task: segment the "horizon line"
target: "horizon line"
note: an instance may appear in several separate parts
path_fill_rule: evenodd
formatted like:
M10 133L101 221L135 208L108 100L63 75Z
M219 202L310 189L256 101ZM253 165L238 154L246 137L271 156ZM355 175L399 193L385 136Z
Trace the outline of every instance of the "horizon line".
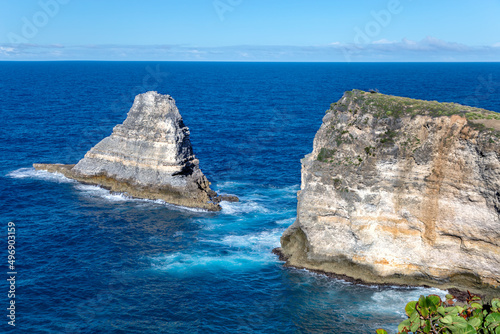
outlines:
M72 61L77 62L176 62L211 63L215 62L216 63L337 63L341 64L360 63L500 63L500 61L487 61L489 60L481 61L435 61L304 61L296 60L290 61L282 60L278 61L268 60L195 60L126 60L92 59L38 59L40 60L32 59L10 60L4 59L0 59L0 62L68 62Z

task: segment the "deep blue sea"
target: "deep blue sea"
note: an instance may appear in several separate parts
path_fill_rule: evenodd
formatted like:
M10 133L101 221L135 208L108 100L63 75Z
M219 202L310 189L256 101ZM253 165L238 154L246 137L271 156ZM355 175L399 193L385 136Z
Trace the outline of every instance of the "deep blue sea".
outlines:
M279 245L279 237L296 216L296 193L300 185L300 159L312 150L312 143L326 109L346 91L354 88L422 99L461 103L500 111L500 63L228 63L176 62L0 62L0 169L1 278L0 332L46 333L372 333L381 326L391 330L403 319L402 311L406 303L422 294L445 292L433 289L358 286L301 270L285 268L270 251ZM94 145L112 132L113 126L124 121L135 95L150 90L173 96L191 134L191 140L202 169L217 191L239 195L240 203L224 203L222 212L212 213L185 209L156 202L130 199L93 186L82 185L57 175L33 171L32 163L76 163ZM16 315L15 328L7 324L8 290L7 225L11 220L16 226Z

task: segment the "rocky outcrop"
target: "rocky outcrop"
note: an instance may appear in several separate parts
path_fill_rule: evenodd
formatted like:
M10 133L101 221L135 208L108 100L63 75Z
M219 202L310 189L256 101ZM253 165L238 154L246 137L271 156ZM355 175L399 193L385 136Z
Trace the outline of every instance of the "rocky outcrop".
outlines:
M172 97L151 91L137 96L123 124L116 125L111 135L105 138L86 153L84 158L75 165L33 164L35 168L61 173L70 178L83 182L102 186L115 192L121 192L133 197L152 199L160 199L173 204L216 211L220 209L219 200L238 200L234 197L220 197L210 189L210 183L199 168L199 161L195 158L189 138L189 130L185 125Z
M348 276L368 282L467 288L472 290L494 288L500 286L500 164L499 115L493 112L454 104L416 100L354 90L347 93L328 110L315 137L313 151L302 160L302 182L298 197L297 220L285 232L281 239L281 251L289 265Z

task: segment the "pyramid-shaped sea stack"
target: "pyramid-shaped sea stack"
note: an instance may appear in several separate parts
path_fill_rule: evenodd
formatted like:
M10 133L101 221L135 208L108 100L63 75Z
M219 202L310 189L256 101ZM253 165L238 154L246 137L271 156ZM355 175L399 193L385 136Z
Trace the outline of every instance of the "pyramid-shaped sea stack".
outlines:
M199 161L195 158L189 137L189 130L185 125L172 97L151 91L137 96L123 124L115 126L111 135L105 138L96 145L75 165L45 164L34 164L34 168L55 172L60 172L68 177L85 183L98 185L115 192L121 192L133 197L151 199L160 199L172 204L216 211L220 210L218 203L222 200L238 200L234 197L221 197L210 189L210 183L199 168Z

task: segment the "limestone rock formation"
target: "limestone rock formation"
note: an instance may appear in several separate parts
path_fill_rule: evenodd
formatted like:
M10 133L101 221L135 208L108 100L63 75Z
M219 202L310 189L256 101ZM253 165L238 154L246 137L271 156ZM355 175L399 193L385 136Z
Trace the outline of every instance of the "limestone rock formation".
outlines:
M281 251L289 265L343 275L369 282L468 288L472 291L498 287L500 283L500 135L500 115L490 111L455 104L417 100L355 90L347 93L328 110L315 137L313 151L302 160L302 182L298 197L297 220L285 232L281 239Z
M210 189L210 183L199 168L199 161L194 156L189 137L189 130L185 125L172 97L151 91L137 96L124 122L114 127L113 133L94 146L76 165L53 165L35 164L34 168L60 172L69 177L86 183L99 185L116 192L123 192L134 197L164 200L169 203L190 207L196 207L214 211L220 210L219 201L224 199ZM233 196L228 200L237 200Z

